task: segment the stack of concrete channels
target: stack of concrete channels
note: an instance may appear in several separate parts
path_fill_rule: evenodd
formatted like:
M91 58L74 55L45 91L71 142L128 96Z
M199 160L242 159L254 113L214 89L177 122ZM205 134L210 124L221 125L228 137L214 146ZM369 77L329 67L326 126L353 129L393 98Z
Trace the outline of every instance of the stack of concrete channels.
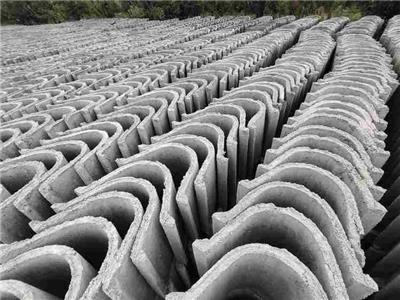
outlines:
M386 210L379 202L385 190L376 185L383 173L381 168L389 156L382 141L386 136L383 132L387 124L383 119L388 111L386 104L399 84L391 68L391 59L372 37L381 26L382 19L374 17L368 17L345 27L338 35L337 48L331 72L314 84L301 107L301 88L294 92L294 96L285 95L283 102L287 110L277 111L277 116L285 117L282 123L294 112L291 108L299 108L283 127L280 138L273 139L271 150L266 151L263 164L258 166L255 179L239 181L236 203L229 211L215 213L212 217L213 235L210 239L196 240L193 244L193 253L200 279L187 293L168 295L172 299L207 299L251 296L266 297L273 295L289 299L296 297L319 299L363 299L377 290L377 284L361 270L366 261L360 244L361 238L381 220ZM252 271L268 272L253 265L262 257L254 254L253 263L246 261L240 270L243 260L239 253L250 253L259 251L261 245L241 248L245 244L261 242L289 250L312 272L319 283L308 289L308 295L295 296L290 288L275 289L274 285L257 279L260 273ZM294 65L305 65L314 57L314 72L310 84L323 74L335 45L332 38L343 25L340 20L332 20L332 32L326 30L329 26L317 25L303 32L298 44L276 61L274 68L285 74L281 62L299 53ZM239 85L263 75L263 69ZM368 24L367 30L356 31L358 24ZM320 46L325 37L327 49ZM225 95L235 95L234 89ZM266 78L263 83L268 83L272 79ZM320 245L315 249L308 244ZM311 53L312 49L323 54ZM269 141L264 136L264 143ZM279 125L274 127L280 131Z
M380 202L380 203L386 207L387 212L381 222L365 237L366 259L366 264L365 269L373 277L380 287L380 291L375 295L374 299L394 299L400 295L400 278L399 274L400 268L400 203L399 153L399 108L400 91L399 88L388 103L390 109L386 119L388 123L387 130L386 148L391 154L389 158L383 167L384 174L380 180L379 184L387 189ZM399 61L400 63L399 48L400 16L396 16L389 20L387 25L380 39L381 43L386 47L388 53L392 55L392 63L396 72L400 74Z
M286 153L290 154L288 145L287 149L281 149L272 160L271 155L267 150L264 161L265 165L258 165L256 179L240 181L237 191L236 203L228 203L228 211L215 213L212 217L213 235L210 239L196 240L193 244L194 259L201 279L184 295L171 295L171 297L197 298L206 299L218 298L226 294L242 298L248 293L249 285L255 279L249 274L235 273L227 268L223 258L226 253L241 245L262 242L274 246L287 249L298 257L311 272L319 284L306 295L316 299L326 298L333 299L361 299L377 289L373 281L362 273L361 266L363 262L362 251L360 247L360 236L354 226L362 224L357 222L358 212L347 212L345 224L341 224L333 207L340 207L341 203L333 203L343 196L351 196L351 191L347 189L348 195L336 195L331 181L335 176L328 171L311 164L318 164L303 157L309 149L292 145L295 154L285 161ZM335 47L335 42L332 36L349 21L344 18L337 18L302 32L298 43L277 60L274 66L262 69L256 74L240 82L240 86L226 93L222 99L216 99L215 104L224 105L224 101L246 98L269 104L266 111L268 124L257 125L262 143L256 143L258 148L265 149L278 142L273 137L281 132L282 126L299 106L312 83L324 74ZM263 298L274 292L271 286L260 283L256 293ZM353 237L347 240L343 226L351 223L349 231ZM275 292L283 297L293 297L292 290L288 289L286 294L280 290ZM314 237L307 244L319 245L320 249L303 245L307 237ZM322 158L314 154L309 156L314 157L317 163ZM235 289L230 290L229 282L234 283ZM259 156L251 161L258 164ZM282 36L279 27L277 35ZM284 124L282 134L287 130ZM296 155L302 149L304 154ZM350 247L353 241L355 251ZM272 86L277 90L274 95ZM212 109L212 104L205 109ZM252 151L245 151L250 155Z
M170 290L182 290L183 275L178 275L175 270L186 254L187 234L181 225L181 217L176 207L177 199L190 200L193 192L193 176L197 175L197 153L187 146L167 147L166 155L151 154L124 168L117 169L116 159L138 153L138 144L148 144L151 137L168 131L173 121L180 121L182 113L191 112L191 106L204 107L212 97L227 88L226 83L234 84L232 73L238 74L238 68L225 72L223 66L205 69L207 65L221 59L236 49L266 34L268 30L289 22L294 17L286 17L272 21L269 16L256 21L247 17L195 19L195 27L206 27L185 29L186 24L192 24L194 20L149 24L160 30L163 25L175 33L165 47L159 43L163 31L156 37L143 42L143 50L121 57L122 50L106 57L101 52L86 56L79 47L66 50L70 54L76 50L77 60L63 62L64 56L43 51L28 59L24 56L6 60L4 87L2 94L2 133L4 144L2 151L2 170L1 241L6 244L2 257L2 278L7 280L2 287L4 293L10 293L20 287L27 292L43 296L49 294L77 298L104 298L149 299L163 296ZM58 282L53 282L48 270L31 281L23 279L34 275L44 257L43 253L57 253L53 263L80 270L74 283L68 289L68 269L55 269L53 274L60 274ZM246 68L256 68L258 64L264 65L271 55L263 48L248 55ZM53 75L54 66L33 74L26 74L26 70L42 63L41 57L49 57L63 71ZM79 255L78 261L69 260L65 247L73 248ZM186 81L177 82L178 78L187 77L202 65L204 70ZM262 23L267 30L239 33ZM180 184L182 173L187 171L191 178ZM97 42L96 47L114 49L115 42L100 46ZM53 244L64 246L60 248L35 250ZM21 69L22 75L13 76L14 69ZM187 161L182 167L176 163L180 158ZM130 28L135 24L127 24L127 33L136 32ZM174 27L183 32L181 37L174 32ZM117 36L117 46L126 42ZM84 196L80 195L78 187L84 188ZM243 58L238 54L238 66ZM34 64L23 64L32 59ZM182 249L181 241L186 243Z
M380 38L380 42L384 45L393 58L393 63L395 71L399 74L400 72L400 33L399 35L400 27L400 16L398 15L390 19L387 24L385 30Z
M116 168L115 159L123 155L128 156L136 152L138 142L148 143L149 137L154 134L152 120L157 118L165 107L149 100L144 106L136 105L102 120L101 115L109 107L131 95L143 94L171 80L169 71L160 67L160 70L140 71L123 68L118 69L119 65L117 61L115 67L97 72L89 65L83 64L77 74L62 74L51 83L50 87L46 84L33 87L27 84L16 84L21 76L14 76L3 84L10 87L3 90L12 92L3 104L4 110L1 133L4 138L4 145L1 152L2 159L17 156L16 160L21 161L39 159L29 150L26 156L20 156L20 148L35 149L35 151L50 150L61 152L65 162L58 162L47 155L40 156L43 163L48 160L46 167L56 174L48 174L46 180L39 180L33 187L35 200L29 200L25 210L29 218L45 220L52 213L47 204L65 202L77 197L74 191L76 187L89 184ZM6 211L2 219L6 227L2 231L2 241L9 242L31 235L28 220L15 208L14 198L2 202L1 210ZM257 33L251 34L235 34L235 38L228 38L235 30L226 37L226 29L222 29L222 34L211 40L214 44L222 39L225 43L204 53L199 50L199 58L211 54L211 60L219 59L216 52L256 37ZM176 105L177 99L186 95L186 89L177 87L177 90L155 92L149 96L164 102L169 101ZM27 170L21 169L21 174L26 173L26 182L22 183L21 187L39 173L41 166L26 166ZM81 81L85 81L85 91L91 91L83 96L75 96L82 88ZM105 64L109 62L95 60L93 65ZM244 20L240 19L235 22L241 27ZM20 92L14 93L14 85L18 87ZM52 67L47 72L54 72ZM66 180L69 185L62 185ZM227 22L229 28L232 22ZM41 79L35 77L35 82ZM157 113L152 105L157 107ZM17 186L14 191L21 189ZM138 60L133 58L133 63ZM198 65L196 59L194 65ZM21 90L25 90L21 96ZM190 59L187 64L191 65ZM180 60L182 55L178 55Z
M363 272L365 257L359 241L368 233L367 267L371 266L371 275L383 289L376 297L395 296L398 277L392 278L398 267L387 268L398 256L398 250L382 249L383 243L399 243L390 236L398 228L396 203L381 222L386 210L378 200L396 198L396 154L385 151L387 102L393 112L397 106L392 95L398 85L390 57L375 39L383 28L383 20L372 15L353 22L341 17L319 22L316 16L299 19L289 16L276 19L266 16L255 20L249 17L195 18L183 20L152 21L136 19L95 20L23 29L16 27L2 28L8 47L2 48L1 114L0 211L0 296L40 299L239 299L246 297L269 299L363 299L379 289L374 280ZM381 40L396 61L398 22L396 16L385 30ZM394 116L389 120L391 149L396 149L397 121ZM387 259L377 272L372 268L383 255ZM15 31L32 40L14 41ZM376 184L386 182L387 192Z

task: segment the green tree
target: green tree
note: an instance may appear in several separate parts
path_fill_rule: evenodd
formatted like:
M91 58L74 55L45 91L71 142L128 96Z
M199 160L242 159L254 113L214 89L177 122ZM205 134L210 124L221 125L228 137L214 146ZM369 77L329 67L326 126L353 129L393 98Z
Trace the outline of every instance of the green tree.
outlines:
M367 1L347 1L343 0L327 1L280 0L274 1L215 1L198 0L194 1L186 0L182 1L176 0L153 1L147 0L80 0L66 1L58 0L36 1L7 1L0 1L1 11L1 24L30 24L57 23L69 20L78 20L84 18L99 18L119 16L138 18L163 19L177 18L181 19L199 15L211 15L215 16L232 15L254 15L258 17L262 15L280 16L293 14L299 17L308 15L317 14L324 18L343 15L355 19L367 14L375 14L387 19L400 13L400 4L396 0L384 1L371 0Z
M144 18L146 15L144 8L139 5L141 4L135 3L134 3L130 5L126 13L126 16L133 18Z
M147 13L148 18L153 19L160 20L164 19L164 10L160 7L156 6L151 8L150 8Z

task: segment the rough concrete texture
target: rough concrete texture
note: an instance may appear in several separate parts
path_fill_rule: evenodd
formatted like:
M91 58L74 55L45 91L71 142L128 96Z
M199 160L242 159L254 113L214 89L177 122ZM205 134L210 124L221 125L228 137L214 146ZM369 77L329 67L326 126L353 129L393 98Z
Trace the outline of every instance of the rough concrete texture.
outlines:
M194 185L197 203L197 208L199 216L199 223L200 231L209 235L211 230L210 227L211 215L215 210L217 194L216 188L217 186L217 180L215 156L215 151L212 143L206 138L194 135L182 134L165 138L154 144L154 148L163 143L179 143L188 146L193 149L196 153L199 165L199 169L196 177L194 180ZM149 146L140 145L145 148Z
M360 299L367 295L371 292L376 290L376 285L369 276L363 275L361 267L362 261L357 261L356 255L349 242L346 237L344 230L337 216L328 203L312 192L305 187L294 183L278 181L274 181L262 185L249 193L238 202L231 210L224 212L218 212L213 215L213 229L215 233L222 229L227 224L232 220L240 215L243 211L252 206L261 203L272 203L280 207L292 207L314 222L325 236L329 243L335 256L340 269L350 297Z
M285 249L273 247L266 244L258 244L254 243L234 248L229 252L220 260L197 282L186 293L172 293L168 295L166 299L226 299L248 297L259 299L329 299L314 274L295 256Z
M382 194L378 194L378 199L374 198L373 191L369 190L367 185L351 164L340 156L324 150L316 149L312 149L308 147L294 147L275 158L267 165L259 165L257 171L257 175L260 175L267 171L286 163L304 163L317 166L327 170L342 180L350 189L354 196L365 232L369 232L382 218L386 211L386 209L375 200L379 200Z
M74 250L69 247L57 245L36 248L26 252L14 258L13 260L1 265L0 270L0 276L1 280L9 280L22 281L28 285L28 290L30 285L38 287L37 292L44 292L39 288L44 288L57 296L66 299L79 299L96 273L96 271L93 266Z
M250 181L244 180L239 183L238 190L238 200L242 199L248 192L267 182L274 181L284 181L291 182L303 185L315 193L328 202L335 212L340 220L353 248L360 257L363 257L363 252L360 248L360 237L364 234L364 230L358 212L357 206L354 197L346 184L330 172L316 166L300 163L288 163L276 168L275 168Z
M379 183L387 189L380 202L389 210L382 220L365 238L366 258L366 264L365 268L377 282L380 288L379 292L374 295L373 299L397 299L400 293L399 286L399 277L400 243L399 229L400 222L399 197L400 193L399 186L399 162L398 164L399 142L398 119L396 116L400 108L396 100L399 95L399 89L397 89L387 103L390 109L387 118L388 125L387 128L388 135L387 142L387 148L391 155L383 167L384 173ZM397 16L391 19L380 40L388 52L392 54L393 62L396 71L399 72L398 65L398 55L396 51L396 45L399 39L392 34L400 29Z
M12 299L12 298L16 299L27 300L33 299L54 300L62 299L52 295L22 281L11 279L6 280L0 280L0 296L4 299Z
M398 299L400 247L400 107L398 103L399 44L400 18L395 16L385 24L378 16L368 16L352 22L344 16L321 20L316 15L299 19L293 17L210 16L158 21L143 19L85 20L54 25L2 27L0 98L0 297L8 299L304 299Z
M202 275L226 253L232 249L241 245L257 242L265 243L281 248L285 248L296 255L317 277L330 299L347 299L348 297L340 272L331 248L326 239L313 222L306 218L296 210L289 208L281 208L271 204L256 204L240 214L209 239L196 240L193 244L193 251L198 271ZM303 243L304 240L309 240L309 243Z

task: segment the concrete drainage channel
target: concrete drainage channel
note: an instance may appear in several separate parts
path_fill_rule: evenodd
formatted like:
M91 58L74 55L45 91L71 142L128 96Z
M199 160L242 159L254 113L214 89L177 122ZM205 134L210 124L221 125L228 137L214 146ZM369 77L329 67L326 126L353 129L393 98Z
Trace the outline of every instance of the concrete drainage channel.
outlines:
M0 295L6 299L378 299L397 299L400 295L400 228L399 107L400 17L394 17L386 23L375 15L352 22L343 16L322 21L315 17L296 18L289 16L275 19L267 16L261 18L241 17L199 17L183 20L154 21L134 19L96 20L21 28L16 26L2 27L0 110L1 115L0 186Z

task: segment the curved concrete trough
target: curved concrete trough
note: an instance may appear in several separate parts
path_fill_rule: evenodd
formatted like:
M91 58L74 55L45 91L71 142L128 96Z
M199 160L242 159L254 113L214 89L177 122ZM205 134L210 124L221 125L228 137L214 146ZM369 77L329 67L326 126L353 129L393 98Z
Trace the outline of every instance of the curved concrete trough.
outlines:
M198 123L211 124L216 126L222 130L224 134L225 139L226 155L228 159L227 186L228 184L228 200L233 198L236 188L237 176L238 154L238 138L239 120L234 116L226 114L216 113L209 113L201 114L201 112L198 116L186 120L179 123L173 123L174 129L181 126L192 123ZM232 202L226 204L231 207Z
M257 175L261 175L262 173L272 169L282 164L289 163L305 163L323 168L341 179L350 189L356 201L360 216L365 232L369 232L382 218L386 211L384 207L377 202L383 194L382 190L369 189L367 185L363 179L349 162L338 155L325 150L313 149L306 147L293 147L288 150L278 155L266 165L259 165L257 171Z
M141 202L144 210L143 220L140 224L136 239L126 239L132 246L132 259L134 263L149 283L160 295L164 294L169 283L170 273L174 271L173 262L173 253L179 263L186 264L187 258L185 251L186 243L183 239L184 234L175 198L176 191L172 176L166 166L158 162L143 160L125 165L96 182L76 191L81 195L66 205L58 205L53 208L61 214L71 209L80 203L85 203L87 197L91 197L103 192L122 191L130 193L137 197ZM128 251L130 246L126 246L124 251Z
M198 160L199 169L196 177L194 180L194 186L196 194L197 207L199 218L200 233L210 235L210 227L211 215L215 210L217 198L217 176L216 171L215 152L213 144L206 138L194 135L184 134L174 136L167 137L156 143L153 143L152 146L156 147L164 143L179 143L187 146L193 149L196 153Z
M52 176L43 181L39 187L39 191L46 199L48 201L53 204L66 202L76 197L74 189L85 184L84 178L78 172L79 168L76 169L81 161L85 158L90 151L89 147L84 141L78 140L71 140L67 141L63 141L51 143L38 147L36 147L34 151L30 152L30 150L21 151L22 154L27 153L32 153L33 156L35 152L48 151L56 151L62 154L67 161L67 163L62 167L55 170Z
M148 234L153 231L155 226L153 220L158 217L159 205L158 197L154 187L148 182L142 179L126 180L129 178L119 178L123 180L110 181L109 187L105 186L102 191L95 191L87 193L72 205L45 221L39 222L31 222L30 226L37 232L41 232L58 224L85 216L102 217L113 223L122 239L121 245L115 254L113 262L108 264L107 268L99 278L95 287L85 292L85 297L92 297L98 293L101 289L112 298L119 294L135 299L139 299L143 297L149 298L154 297L154 292L149 287L131 260L131 251L146 251L146 243L142 241L147 237L143 234ZM129 191L128 184L132 185L131 190L131 194L122 191L124 186L127 191ZM117 186L121 186L121 191L111 190ZM149 207L142 207L142 202ZM135 253L135 258L142 257ZM141 196L140 200L134 196ZM135 287L130 284L135 282ZM147 208L145 212L142 211Z
M156 113L155 109L151 106L145 106L127 105L125 106L121 106L115 107L115 111L105 114L99 114L97 115L100 120L104 119L113 118L121 114L140 117L140 122L137 126L137 133L139 137L139 143L150 144L150 137L155 135L154 128L152 123L152 119L155 113ZM124 150L120 148L122 154L124 154ZM131 145L136 148L138 146L135 144ZM124 133L128 131L126 130Z
M342 279L340 271L331 248L325 237L314 223L292 208L281 208L271 204L257 204L244 211L225 226L210 239L196 240L193 244L193 251L198 271L201 276L226 253L234 248L245 244L257 242L266 243L281 248L285 248L296 255L315 275L330 299L348 299L347 292Z
M44 297L40 299L80 299L89 283L96 274L96 272L92 265L74 250L69 247L57 245L36 248L26 252L16 257L12 260L0 266L0 282L8 287L19 288L17 291L12 291L13 296L17 297L19 293L26 291L25 297L31 293L37 297ZM6 292L3 293L7 296Z
M279 299L329 299L314 274L298 259L288 251L284 249L275 248L265 244L257 244L253 243L235 248L226 254L197 282L193 285L191 289L184 293L172 293L168 295L166 299L227 299L247 297L253 298L272 299L279 297Z
M1 128L19 128L22 133L15 141L15 145L20 149L26 148L30 149L40 145L39 143L41 139L48 139L49 137L45 129L53 123L54 123L54 119L49 114L41 113L33 113L31 114L25 115L17 119L1 124Z
M25 300L34 299L53 300L57 300L62 299L46 292L33 286L18 280L10 279L5 280L0 280L0 296L5 298L10 298L14 297L18 299Z
M225 155L225 135L223 130L219 127L211 123L189 122L186 124L176 127L168 133L160 136L155 136L150 140L154 143L180 135L193 135L205 138L212 143L214 149L217 173L216 185L217 193L217 203L215 208L226 209L228 201L228 159Z
M74 164L74 168L86 185L101 177L105 175L105 171L101 163L97 153L101 152L108 142L108 135L106 131L95 129L83 129L77 128L78 130L74 132L68 133L53 139L49 140L42 140L41 143L45 146L49 146L55 143L63 142L76 141L82 141L88 145L89 151L81 158Z
M192 238L197 237L199 233L198 218L196 203L196 195L193 183L198 172L199 168L196 152L189 147L176 143L165 143L155 146L151 146L147 148L142 152L126 159L120 159L116 162L121 166L123 166L136 161L144 160L157 161L167 166L171 173L172 174L175 186L177 186L176 199L177 204L185 224L187 234Z
M320 138L326 138L335 139L345 144L355 151L362 161L362 162L366 164L371 177L373 178L374 182L378 182L381 178L383 174L383 170L375 165L368 154L363 145L359 140L352 135L345 131L335 128L330 127L323 125L307 125L300 128L288 134L288 135L273 139L273 143L271 148L274 149L286 144L290 145L289 142L303 135L314 135ZM311 145L308 141L306 145ZM330 148L331 151L335 151L334 149Z
M14 157L19 155L18 148L15 143L18 138L19 135L21 135L21 130L18 128L0 128L0 137L2 144L2 146L0 150L0 159L5 160L5 159Z
M62 245L70 247L74 249L74 253L78 252L91 266L91 272L92 276L87 280L86 285L81 288L79 297L85 293L90 293L94 298L103 297L104 292L100 289L101 279L104 275L109 265L113 263L113 259L121 243L121 238L117 230L112 223L101 217L90 217L86 216L51 227L36 234L29 239L17 242L3 248L0 257L0 262L6 267L8 263L12 269L13 263L18 261L21 256L28 255L29 260L29 251L34 251L38 255L46 251L41 251L40 247L55 245L54 247L58 247ZM30 259L33 264L41 262L39 261ZM44 253L45 263L48 256ZM31 272L35 272L35 268L30 268ZM61 251L60 258L64 257ZM8 278L11 279L19 279L17 278ZM54 251L56 255L58 251ZM77 258L77 255L72 256ZM45 265L49 266L46 262Z
M288 182L277 181L273 181L264 184L253 190L244 196L231 210L224 212L218 212L213 215L213 231L215 233L221 230L230 222L237 217L249 207L262 203L272 203L279 207L292 207L315 223L327 239L335 256L351 299L362 299L378 289L376 285L368 276L363 274L361 267L362 261L358 261L355 252L352 248L341 224L338 218L333 210L326 201L302 185Z
M246 112L242 107L230 104L223 104L219 105L211 105L203 109L191 114L185 115L187 114L182 115L182 120L188 120L193 119L197 121L202 121L202 116L211 115L216 119L220 119L223 117L215 117L215 114L227 115L231 116L236 117L238 125L237 136L237 161L240 162L237 166L237 170L236 171L238 180L244 178L247 170L247 158L249 139L249 130L246 126ZM232 180L237 181L236 178ZM214 121L213 124L217 125Z
M300 184L317 194L329 204L335 212L339 219L354 250L359 260L363 266L364 259L364 255L360 245L360 240L364 232L355 199L347 185L330 172L316 166L300 163L286 163L265 173L251 181L244 180L239 183L237 200L239 201L250 191L267 182L274 181L285 181Z
M30 220L42 220L47 218L54 213L49 204L41 194L39 188L42 178L46 176L47 170L44 164L39 161L20 161L9 164L5 163L1 166L1 186L6 190L9 195L1 201L0 205L1 223L1 243L8 243L31 236L32 233L27 224Z

